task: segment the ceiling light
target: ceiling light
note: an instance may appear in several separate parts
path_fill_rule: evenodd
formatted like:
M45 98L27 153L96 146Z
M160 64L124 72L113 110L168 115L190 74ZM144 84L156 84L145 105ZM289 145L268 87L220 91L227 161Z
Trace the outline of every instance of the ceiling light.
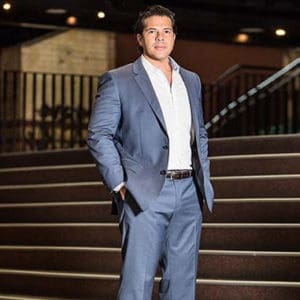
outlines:
M100 20L101 19L105 18L105 13L103 11L99 11L97 14L97 16Z
M11 9L11 4L9 2L5 2L7 3L4 3L2 7L3 7L3 9L7 11Z
M249 41L249 35L245 33L240 33L235 37L235 41L239 43L245 43Z
M74 16L69 16L66 21L67 24L70 25L76 25L77 23L77 18Z
M64 14L68 11L67 10L62 8L50 8L45 11L47 14L55 14L59 15Z
M277 30L276 28L275 34L278 36L285 36L286 34L286 30L282 29L283 28L278 28Z

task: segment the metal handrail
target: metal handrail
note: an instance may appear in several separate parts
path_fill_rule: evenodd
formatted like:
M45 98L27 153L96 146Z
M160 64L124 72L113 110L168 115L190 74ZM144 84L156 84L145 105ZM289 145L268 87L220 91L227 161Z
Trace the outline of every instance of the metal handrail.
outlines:
M231 102L225 107L208 122L205 125L205 126L207 130L219 122L223 119L239 106L240 104L245 103L258 94L258 93L274 83L277 80L284 76L291 71L296 68L299 67L300 63L300 58L298 58L283 68L260 83L260 84L256 85L256 87L252 88L242 95L240 96L235 100Z
M233 74L241 70L245 69L265 71L274 71L279 69L275 67L265 66L252 65L242 64L235 64L224 71L213 83L214 85L218 85L221 82L226 79Z

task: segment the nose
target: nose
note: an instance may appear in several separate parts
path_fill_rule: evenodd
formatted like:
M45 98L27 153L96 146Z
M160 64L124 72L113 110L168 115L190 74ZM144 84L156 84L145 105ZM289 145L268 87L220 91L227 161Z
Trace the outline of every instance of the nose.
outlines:
M156 38L158 41L163 41L164 39L162 32L159 32L158 30Z

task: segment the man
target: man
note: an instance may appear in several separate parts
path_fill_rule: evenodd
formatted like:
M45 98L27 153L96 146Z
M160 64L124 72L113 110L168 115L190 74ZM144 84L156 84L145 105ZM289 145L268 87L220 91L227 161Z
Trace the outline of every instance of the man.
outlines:
M202 202L204 198L211 211L213 204L213 191L210 181L209 162L207 156L207 136L203 121L201 102L201 89L199 77L195 74L182 68L169 56L173 49L176 35L174 13L161 6L155 5L140 13L136 24L137 42L143 54L133 63L108 72L100 78L95 105L89 125L88 144L105 183L114 196L114 206L118 208L122 239L123 266L118 295L119 300L150 300L158 264L162 271L162 280L159 287L160 299L179 300L195 300L195 292L198 254L202 217Z

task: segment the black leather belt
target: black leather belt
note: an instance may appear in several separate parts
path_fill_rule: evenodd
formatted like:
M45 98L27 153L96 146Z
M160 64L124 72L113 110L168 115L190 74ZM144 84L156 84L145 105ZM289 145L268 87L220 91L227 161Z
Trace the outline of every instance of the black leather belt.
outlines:
M172 179L174 180L178 180L191 177L193 174L193 170L168 170L166 173L166 178Z

